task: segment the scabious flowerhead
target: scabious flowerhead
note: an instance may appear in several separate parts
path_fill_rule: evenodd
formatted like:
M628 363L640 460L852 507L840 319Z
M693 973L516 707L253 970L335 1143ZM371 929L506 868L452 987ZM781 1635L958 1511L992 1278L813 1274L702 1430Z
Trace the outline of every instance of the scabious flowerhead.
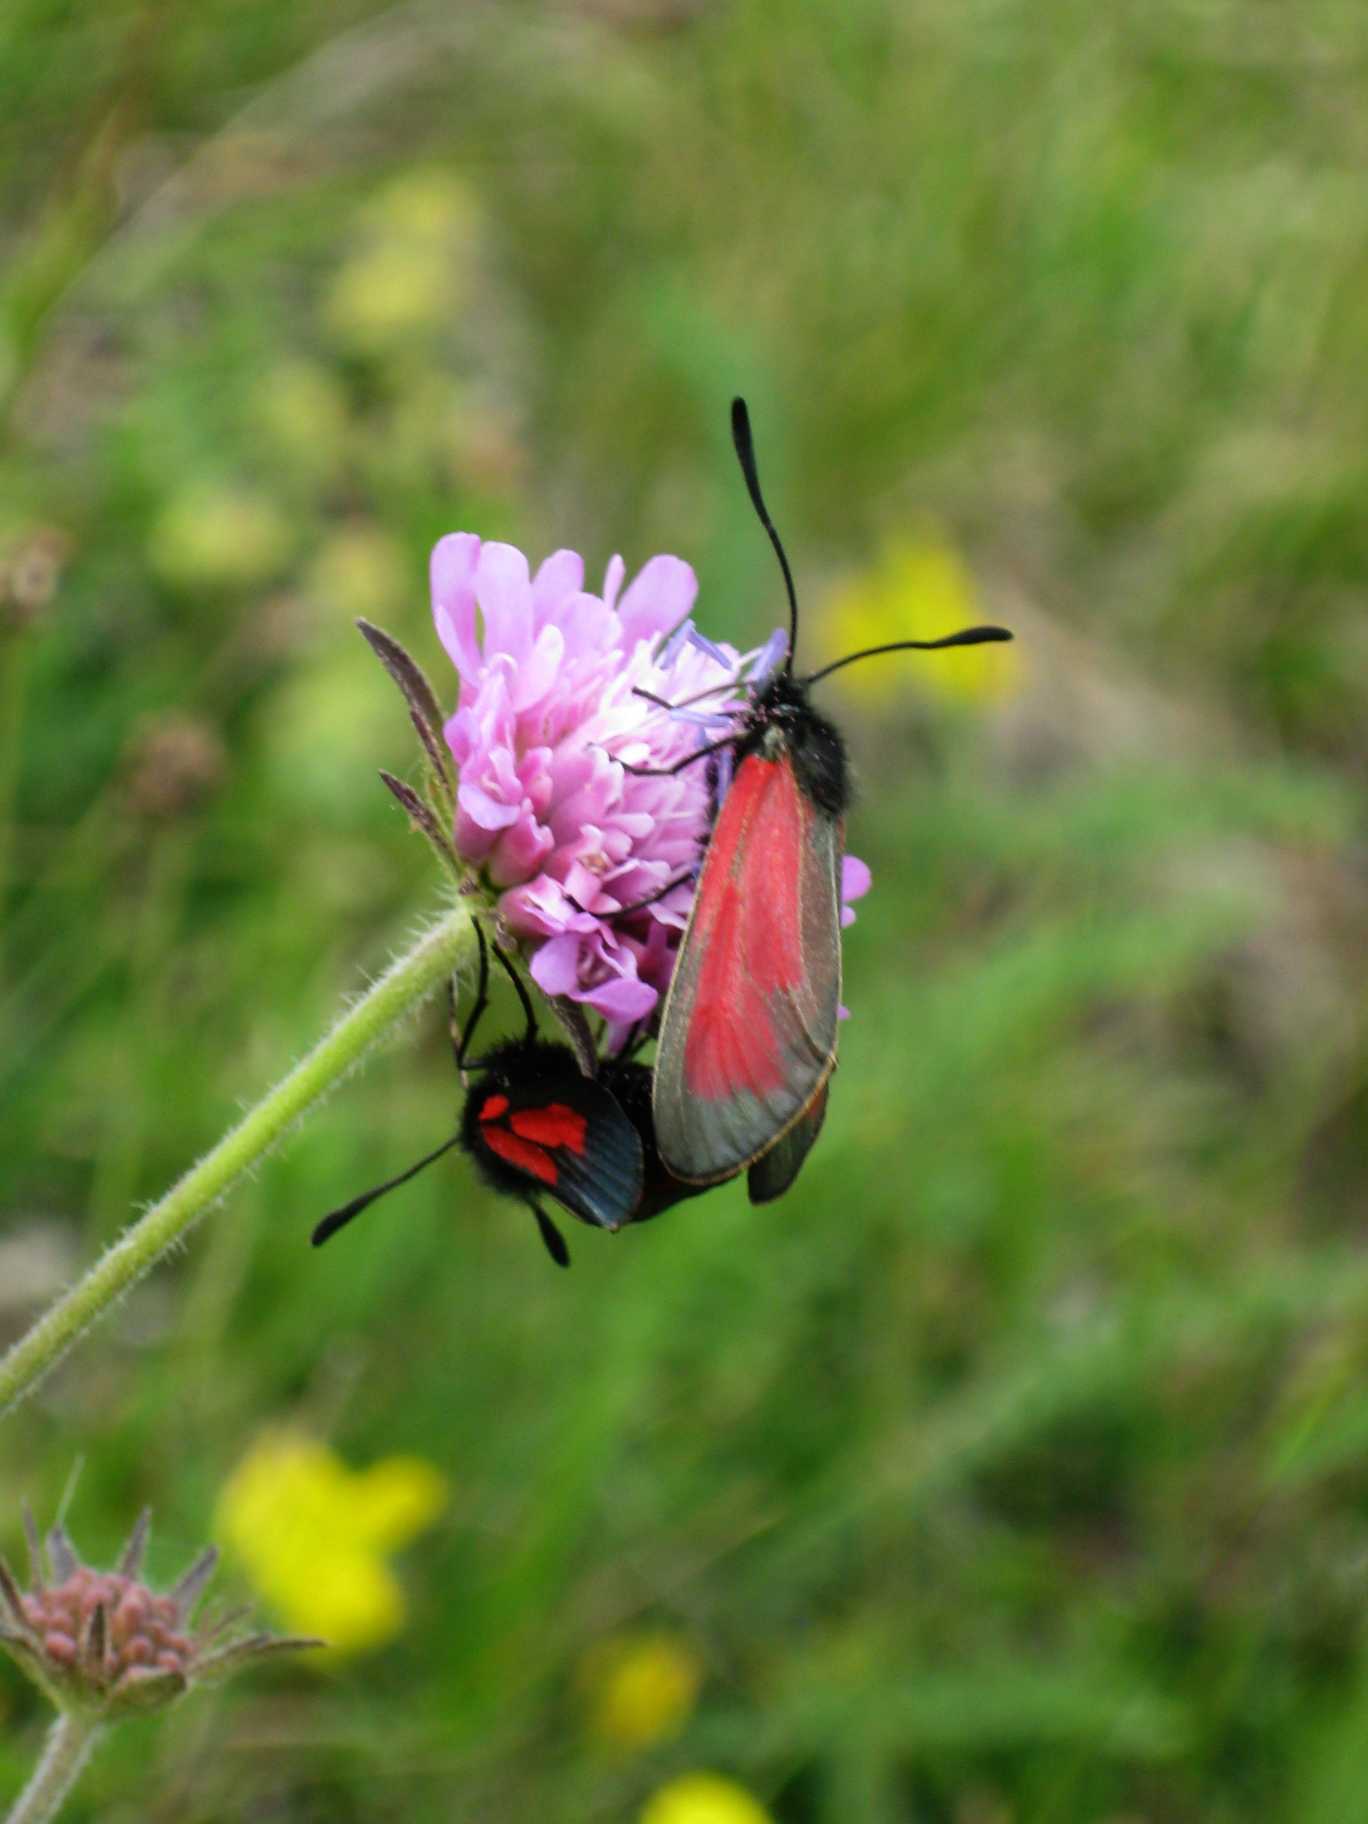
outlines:
M457 850L497 892L504 926L531 950L530 972L546 993L568 997L599 1013L619 1035L654 1012L668 982L692 897L692 879L711 821L713 790L706 762L658 775L727 727L720 713L740 700L735 687L754 660L698 636L687 620L698 588L692 568L676 557L656 556L624 590L624 564L613 558L600 595L585 591L582 559L570 550L555 553L532 575L521 552L459 532L439 541L431 563L436 629L461 678L457 709L444 730L459 773L454 839ZM666 714L641 691L676 705L710 692L692 713ZM640 905L673 883L682 883L648 905Z
M99 1572L80 1562L63 1528L54 1525L43 1548L27 1513L31 1589L22 1591L8 1566L0 1558L0 1644L62 1710L79 1710L107 1720L161 1708L196 1684L215 1683L261 1657L323 1644L316 1639L278 1637L261 1633L225 1638L225 1624L193 1630L190 1620L218 1559L213 1547L205 1550L167 1593L156 1593L139 1577L151 1519L144 1510L113 1571Z

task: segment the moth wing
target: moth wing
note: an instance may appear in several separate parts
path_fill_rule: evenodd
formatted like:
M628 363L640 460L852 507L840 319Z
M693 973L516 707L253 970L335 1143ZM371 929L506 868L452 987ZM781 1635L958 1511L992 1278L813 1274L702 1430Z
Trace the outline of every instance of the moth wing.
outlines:
M655 1067L654 1108L656 1142L668 1172L691 1183L718 1183L761 1156L801 1118L834 1066L840 993L839 871L843 842L842 824L822 811L802 790L787 749L775 760L752 754L743 759L723 804L703 863L693 908L665 1006Z
M826 1113L829 1090L829 1078L819 1089L808 1108L774 1145L748 1168L748 1196L752 1204L761 1204L778 1199L791 1188L822 1128Z
M642 1195L644 1167L640 1137L608 1088L571 1070L551 1080L538 1079L494 1094L485 1092L476 1114L474 1144L491 1156L510 1188L516 1183L529 1194L546 1193L584 1222L613 1231L631 1219Z

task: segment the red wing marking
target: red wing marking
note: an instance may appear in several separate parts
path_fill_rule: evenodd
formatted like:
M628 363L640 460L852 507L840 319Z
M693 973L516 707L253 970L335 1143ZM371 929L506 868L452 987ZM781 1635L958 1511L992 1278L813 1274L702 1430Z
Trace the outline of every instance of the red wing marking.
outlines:
M507 1111L509 1104L508 1096L496 1094L489 1097L480 1109L478 1117L482 1122L496 1119Z
M588 1118L564 1103L553 1103L541 1108L529 1108L516 1111L509 1118L509 1126L515 1135L547 1148L564 1147L580 1157L585 1153Z
M652 1105L657 1151L672 1176L697 1185L717 1182L759 1159L801 1118L834 1064L840 987L838 880L843 828L803 793L789 751L770 759L748 754L736 771L704 858L695 903L664 1010L652 1082ZM761 1178L764 1189L780 1181L778 1167Z
M485 1128L481 1136L492 1152L507 1163L550 1186L556 1186L559 1175L555 1162L543 1147L504 1128L492 1125Z
M811 809L802 795L791 760L768 761L748 755L729 790L711 842L703 896L696 910L689 943L699 956L696 994L686 1033L683 1064L688 1092L711 1101L746 1091L760 1100L784 1088L788 1070L770 1006L771 995L791 995L805 980L801 898L803 843Z

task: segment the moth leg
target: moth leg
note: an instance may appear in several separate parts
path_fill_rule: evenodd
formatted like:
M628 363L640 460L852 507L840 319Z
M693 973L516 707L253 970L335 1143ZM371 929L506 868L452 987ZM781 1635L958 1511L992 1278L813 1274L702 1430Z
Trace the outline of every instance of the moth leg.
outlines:
M571 1263L569 1251L565 1241L558 1228L538 1205L530 1202L529 1206L536 1220L541 1238L552 1260L561 1268L568 1268Z
M479 966L475 1002L465 1028L458 1034L456 1024L456 994L454 978L448 980L448 996L449 1018L458 1074L466 1068L470 1046L476 1029L489 1003L488 991L489 975L488 952L482 924L476 919L475 925L479 954Z
M591 916L611 920L648 907L660 901L678 887L695 878L698 869L690 869L667 883L655 892L636 901L616 908L610 912L587 914ZM588 910L567 893L566 898L575 909L583 914Z
M685 756L670 766L662 768L643 767L622 761L618 762L626 773L639 777L668 777L673 776L689 765L709 755L736 744L738 735L732 734L704 746Z

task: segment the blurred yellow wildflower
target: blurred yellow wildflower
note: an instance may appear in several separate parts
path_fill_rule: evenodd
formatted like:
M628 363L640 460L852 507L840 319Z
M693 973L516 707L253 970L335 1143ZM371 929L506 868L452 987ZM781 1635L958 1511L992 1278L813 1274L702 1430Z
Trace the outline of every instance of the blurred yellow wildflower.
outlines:
M435 241L444 243L456 253L468 252L476 236L481 213L480 202L474 190L454 174L432 169L408 171L389 184L368 204L362 218L375 236L413 241Z
M332 373L322 364L299 360L281 362L270 368L253 391L254 418L280 461L291 471L307 479L325 479L338 473L346 462L348 419L346 395Z
M384 751L395 735L393 710L384 693L376 693L364 666L358 668L345 643L332 641L308 665L295 666L263 700L260 712L262 752L276 782L275 798L278 814L295 817L315 835L344 832L355 835L367 828L368 812L362 807L347 768L337 765L339 751ZM372 888L359 881L311 879L333 907L373 905ZM374 856L364 863L354 856L350 867L373 868Z
M584 1695L588 1733L607 1746L632 1751L678 1735L693 1710L703 1678L703 1666L692 1646L676 1635L658 1631L619 1636L597 1644L582 1659L578 1679Z
M326 607L331 617L340 614L351 620L360 615L375 617L399 606L408 590L410 581L402 548L395 539L375 525L360 522L340 528L324 543L309 571L305 585L307 592Z
M401 1630L406 1616L402 1591L384 1558L430 1524L446 1503L446 1481L432 1465L417 1457L389 1457L362 1471L353 1471L325 1444L290 1431L265 1434L239 1463L220 1493L215 1523L217 1533L242 1564L258 1590L292 1629L321 1636L333 1649L353 1653L382 1645Z
M986 618L969 569L953 545L931 527L916 536L888 540L869 569L831 589L818 617L823 664L851 652L903 639L935 639ZM870 699L888 699L913 686L962 702L988 702L1012 693L1020 679L1020 663L1014 643L954 649L918 660L869 661L842 673L842 687Z
M279 570L292 542L289 524L267 497L239 485L203 481L190 483L171 498L151 530L149 552L153 567L168 581L184 587L247 587L261 582Z
M437 325L453 306L454 282L441 249L397 241L365 247L349 258L337 272L324 304L324 325L333 339L344 348L364 353L381 352Z
M743 1788L725 1777L705 1772L696 1772L676 1779L660 1789L648 1800L640 1815L640 1824L771 1824L770 1814Z
M342 347L360 353L381 353L408 342L457 315L468 292L467 277L480 214L472 191L439 173L412 174L387 188L362 212L362 235L355 249L338 270L323 304L323 323L330 336Z

